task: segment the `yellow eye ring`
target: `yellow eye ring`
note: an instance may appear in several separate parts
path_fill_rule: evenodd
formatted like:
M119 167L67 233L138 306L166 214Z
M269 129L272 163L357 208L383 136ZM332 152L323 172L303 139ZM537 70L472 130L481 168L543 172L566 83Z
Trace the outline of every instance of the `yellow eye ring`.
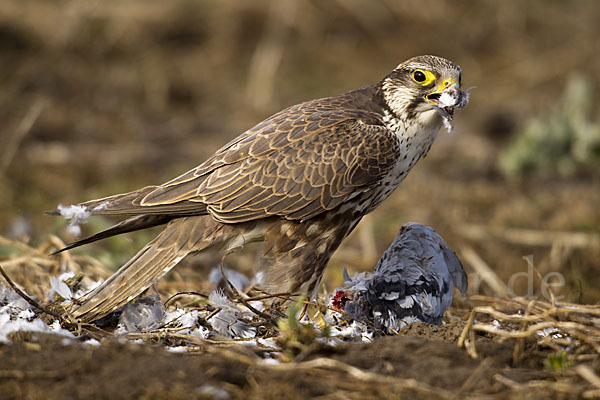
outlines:
M436 78L434 74L428 70L416 69L412 72L412 79L416 82L423 86L427 86L434 82L435 82Z

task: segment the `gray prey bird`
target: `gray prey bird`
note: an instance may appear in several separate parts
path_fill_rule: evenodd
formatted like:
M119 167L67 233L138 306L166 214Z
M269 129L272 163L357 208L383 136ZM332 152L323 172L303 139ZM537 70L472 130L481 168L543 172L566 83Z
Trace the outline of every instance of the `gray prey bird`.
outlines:
M334 309L342 311L348 316L364 322L368 322L377 329L392 335L407 324L417 321L440 325L445 310L451 305L454 285L465 296L468 284L467 277L460 261L441 236L430 227L415 223L406 223L378 263L373 274L365 273L355 274L352 278L344 271L344 287L334 290L331 303Z
M73 306L72 315L84 321L96 320L136 297L171 269L188 254L215 250L226 254L251 242L264 241L258 265L265 270L266 290L300 293L314 295L330 257L363 216L377 208L394 190L418 161L427 154L442 124L449 128L454 110L468 104L468 94L460 89L462 69L448 60L433 56L419 56L403 62L379 82L341 95L309 101L286 108L246 131L223 147L201 165L166 183L79 204L50 212L54 215L72 216L76 214L128 217L115 226L69 245L64 250L119 234L166 224L161 232L117 272L101 285L85 295Z

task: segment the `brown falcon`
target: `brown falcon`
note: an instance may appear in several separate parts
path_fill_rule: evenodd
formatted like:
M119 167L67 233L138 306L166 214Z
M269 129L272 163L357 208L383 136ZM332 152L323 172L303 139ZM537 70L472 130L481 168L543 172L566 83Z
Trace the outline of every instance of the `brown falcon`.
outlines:
M108 215L129 217L113 227L70 245L64 250L118 234L166 224L161 232L117 272L101 285L80 298L71 314L85 321L97 319L136 297L166 273L188 254L211 250L226 253L242 247L246 243L264 241L259 263L264 270L267 289L314 294L330 257L364 215L374 210L398 186L418 160L426 155L442 124L449 125L454 109L466 105L469 95L460 89L461 69L449 60L433 56L419 56L402 63L378 83L332 97L308 101L282 110L248 130L227 144L201 165L166 183L83 203L51 212L68 216Z

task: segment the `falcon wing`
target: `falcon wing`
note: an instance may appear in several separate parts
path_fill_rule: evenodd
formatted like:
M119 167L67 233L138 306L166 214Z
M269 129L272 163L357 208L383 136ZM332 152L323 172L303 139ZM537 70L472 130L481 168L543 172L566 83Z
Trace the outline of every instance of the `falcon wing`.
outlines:
M380 180L393 166L400 150L398 141L393 133L379 123L372 113L359 110L337 108L327 98L294 106L271 117L227 145L204 164L146 194L140 201L141 206L151 208L189 202L202 204L216 220L226 223L237 223L275 215L295 220L307 219L333 208L378 184Z
M391 171L400 152L400 144L395 135L383 126L377 113L369 111L364 105L371 97L368 87L341 96L311 101L293 106L274 115L244 133L219 150L203 164L160 186L149 186L135 191L81 203L90 215L121 215L130 217L111 228L71 244L70 248L111 236L166 223L173 218L211 214L216 220L226 223L236 223L272 216L279 216L294 220L307 219L329 210L378 185L382 177ZM48 213L57 216L60 211L56 210Z
M91 215L157 216L149 220L143 219L143 224L136 218L122 222L115 233L136 230L141 226L162 223L164 218L211 214L216 220L226 223L237 223L276 215L295 220L307 219L333 208L378 184L381 178L390 171L399 155L400 146L395 135L384 127L376 113L366 110L363 104L371 97L359 90L335 97L315 100L293 106L274 115L242 134L218 151L203 164L160 186L149 186L135 191L81 203ZM112 236L113 231L102 232L102 237ZM58 210L49 213L57 216Z

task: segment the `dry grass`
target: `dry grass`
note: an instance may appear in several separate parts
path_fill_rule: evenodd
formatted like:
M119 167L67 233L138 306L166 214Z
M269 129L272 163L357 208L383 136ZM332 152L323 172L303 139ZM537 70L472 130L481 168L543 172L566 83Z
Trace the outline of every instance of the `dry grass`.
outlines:
M64 252L54 256L49 254L66 246L60 238L52 235L46 241L35 247L25 242L0 236L0 250L11 255L2 257L0 263L13 281L19 284L22 288L26 288L27 293L40 299L47 299L50 289L50 278L69 271L81 276L86 284L99 279L106 279L112 272L95 259L86 255L73 255L69 252Z
M473 390L481 375L493 371L488 343L510 344L512 351L512 366L534 365L531 370L545 371L542 377L523 382L513 376L510 370L495 370L492 380L512 393L525 392L538 396L564 396L575 393L590 399L600 393L600 377L596 374L600 363L600 306L516 298L480 296L474 295L461 302L462 307L449 310L453 316L445 324L461 323L465 326L455 343L474 359L482 358L482 362L457 392L413 379L402 379L368 371L342 361L321 356L314 346L305 346L306 355L299 356L294 364L265 365L260 363L261 354L274 354L274 348L258 343L250 349L259 358L249 357L236 350L243 340L216 338L204 339L181 333L176 321L153 330L127 334L128 339L170 346L186 346L187 353L210 354L235 360L242 365L252 365L260 370L285 371L308 371L335 379L350 375L357 385L387 385L386 393L401 390L437 398L450 398L454 396L481 398L481 393ZM0 246L11 254L0 261L9 276L30 294L42 299L46 298L49 290L49 278L68 270L95 279L108 276L109 272L90 256L73 256L66 252L56 256L48 256L49 252L65 245L57 237L51 237L43 244L33 247L23 242L0 237ZM90 325L77 324L66 315L62 325L78 336L92 337L102 340L112 337L112 333ZM270 321L256 316L252 322L261 338L276 338L279 334ZM63 370L32 375L9 370L0 372L0 378L9 376L18 379L41 378L65 375ZM216 310L207 304L195 302L193 307L205 321L209 321ZM184 294L177 299L180 305L191 299ZM337 394L350 393L339 387ZM175 303L169 297L170 307ZM318 358L306 357L312 354ZM483 345L484 351L477 350Z

